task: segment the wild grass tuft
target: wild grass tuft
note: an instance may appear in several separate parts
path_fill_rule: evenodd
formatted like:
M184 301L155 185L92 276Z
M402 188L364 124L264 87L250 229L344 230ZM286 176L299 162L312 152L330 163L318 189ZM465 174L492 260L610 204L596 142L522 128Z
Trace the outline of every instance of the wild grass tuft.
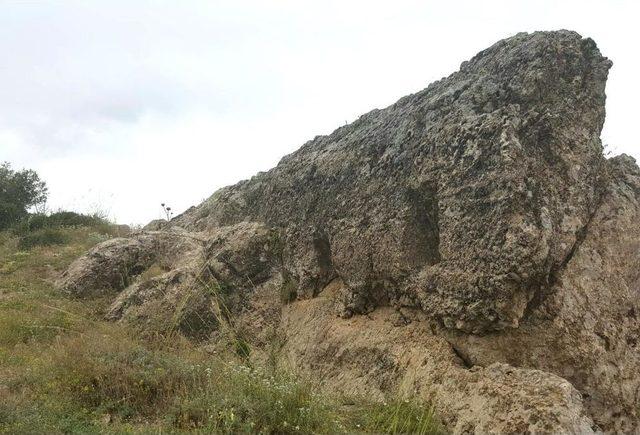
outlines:
M422 435L440 433L444 433L443 428L439 422L431 406L414 401L395 399L388 402L380 403L366 403L366 410L360 407L356 420L360 419L359 427L368 432L395 434L413 434Z

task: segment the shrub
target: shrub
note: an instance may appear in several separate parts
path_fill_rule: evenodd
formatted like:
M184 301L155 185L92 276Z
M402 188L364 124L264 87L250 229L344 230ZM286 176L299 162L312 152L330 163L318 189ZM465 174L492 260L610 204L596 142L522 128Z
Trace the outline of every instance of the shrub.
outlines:
M31 240L35 241L35 245L46 245L66 243L66 240L63 240L59 237L54 241L56 231L61 229L84 228L94 229L97 234L105 234L111 236L118 236L122 233L119 228L100 216L94 215L86 215L69 211L60 211L49 215L45 214L33 214L26 217L12 227L11 232L16 235L25 240L21 248L30 248L29 244ZM38 242L43 237L52 237L50 244L45 239L43 244Z
M26 221L26 229L29 231L33 231L45 228L74 227L82 226L89 227L95 227L109 224L106 220L100 217L92 215L86 215L70 211L60 211L49 215L41 214L35 214L30 216Z
M45 246L62 245L69 242L69 237L58 229L45 228L21 236L18 242L18 248L23 250L32 248L38 246Z

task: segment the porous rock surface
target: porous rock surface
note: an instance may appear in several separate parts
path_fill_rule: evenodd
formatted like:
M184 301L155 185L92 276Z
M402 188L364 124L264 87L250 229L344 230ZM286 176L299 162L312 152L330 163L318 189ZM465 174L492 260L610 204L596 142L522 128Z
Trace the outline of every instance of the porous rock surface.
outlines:
M523 33L499 42L463 64L458 72L382 110L375 110L328 135L314 138L269 171L224 189L169 223L103 243L75 262L60 280L60 288L77 297L119 292L108 318L149 322L158 312L171 313L168 323L197 338L215 337L218 322L231 321L259 348L274 330L283 336L282 359L323 379L328 388L348 393L359 392L379 397L396 391L429 399L452 432L536 432L585 433L593 430L638 431L640 383L638 364L640 265L640 172L631 157L604 158L599 136L605 118L605 82L611 62L601 55L594 42L570 31ZM161 275L143 277L154 264L161 266Z

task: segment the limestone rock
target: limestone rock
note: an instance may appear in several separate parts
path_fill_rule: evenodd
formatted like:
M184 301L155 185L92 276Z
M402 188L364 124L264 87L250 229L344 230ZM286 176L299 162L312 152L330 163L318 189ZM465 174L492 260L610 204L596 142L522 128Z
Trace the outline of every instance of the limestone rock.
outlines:
M589 412L607 429L630 433L638 428L640 393L640 354L638 350L640 327L637 316L640 311L640 171L631 158L623 155L609 160L608 164L612 179L601 199L600 204L579 237L564 267L557 272L552 285L531 304L529 315L519 328L496 335L481 336L449 333L449 339L458 346L472 364L484 365L499 361L522 367L534 367L555 373L567 379L582 392Z
M101 243L92 249L84 256L75 261L62 275L56 284L61 290L73 296L88 297L121 290L128 286L131 277L140 274L152 264L155 258L154 241L152 237L140 237L138 238L115 238Z
M415 321L404 327L395 327L389 319L395 314L388 308L381 308L366 316L357 316L350 319L336 319L332 307L332 297L344 285L336 279L316 298L299 302L285 307L282 317L282 330L286 335L283 353L287 364L301 368L327 381L326 390L351 394L355 393L384 400L384 392L397 391L406 396L419 396L435 404L439 415L454 433L591 433L594 425L584 410L580 393L567 381L548 372L516 367L503 363L490 364L486 367L476 366L468 368L452 346L442 337L434 333L423 314L416 313Z
M221 317L239 313L248 303L249 298L256 288L267 281L281 279L275 268L279 263L280 255L279 247L273 233L260 224L246 222L231 226L218 228L206 234L193 234L182 232L141 232L131 241L140 243L152 237L155 241L146 257L154 259L157 270L153 276L140 276L118 295L105 317L110 320L123 320L140 325L151 324L155 330L177 329L193 338L205 338L218 327ZM84 267L86 259L81 257L70 269L75 270ZM219 306L222 297L225 306ZM152 266L148 261L147 269Z
M597 204L605 161L599 136L604 120L605 81L611 62L602 56L593 42L570 31L548 33L520 34L496 44L465 63L458 72L382 110L375 110L328 136L319 136L282 160L275 169L219 191L201 205L173 221L188 230L205 230L246 220L263 222L282 233L285 246L284 267L297 283L299 297L313 296L337 275L347 284L342 311L344 315L367 312L379 305L394 304L418 307L441 319L451 328L477 333L517 326L528 304L563 263Z

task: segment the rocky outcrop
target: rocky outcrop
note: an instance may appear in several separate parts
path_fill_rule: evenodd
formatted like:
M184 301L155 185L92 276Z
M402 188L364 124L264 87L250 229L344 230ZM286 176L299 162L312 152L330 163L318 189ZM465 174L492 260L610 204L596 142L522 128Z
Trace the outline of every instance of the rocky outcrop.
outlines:
M133 234L129 239L117 238L101 243L84 256L74 262L58 281L58 288L73 296L90 297L108 294L118 295L105 316L110 320L122 320L159 330L177 329L189 336L204 338L217 328L220 321L244 311L251 295L266 282L279 287L281 282L275 268L280 262L281 248L276 234L259 223L242 222L235 225L217 228L207 233L192 233L177 229L162 231L144 231Z
M517 34L494 45L463 64L458 72L382 110L375 110L327 136L317 137L283 160L274 169L224 189L172 221L99 246L71 266L59 286L77 296L120 291L108 317L149 323L152 313L169 313L173 318L161 321L199 339L213 336L221 323L232 322L259 349L274 331L282 336L282 352L294 367L316 373L333 389L381 396L396 390L432 401L454 432L549 432L584 433L593 429L632 431L639 428L640 377L638 371L638 293L640 289L640 172L631 157L604 158L599 136L605 117L605 82L611 63L601 55L593 41L568 31ZM146 278L143 271L162 263L162 274Z
M326 137L318 137L283 159L275 169L215 193L209 200L175 220L176 224L191 229L205 230L246 220L259 221L281 231L286 249L284 266L298 284L299 297L312 297L333 278L340 275L348 289L344 297L344 314L363 313L386 303L416 306L443 320L451 328L477 333L517 326L530 300L548 283L553 272L563 264L597 204L604 164L599 136L604 120L605 79L611 63L601 56L594 43L569 32L522 34L500 42L463 64L460 71L383 110L375 110Z
M95 247L84 256L74 262L62 275L56 284L60 289L69 295L86 297L99 295L115 291L120 291L128 286L131 278L146 270L156 258L155 237L147 235L143 235L136 238L115 238L102 243Z
M638 405L640 398L640 354L638 350L640 327L637 316L640 299L640 171L631 158L621 155L608 161L611 178L598 207L579 236L571 254L563 268L556 273L552 285L530 305L528 315L519 328L481 336L442 331L460 350L472 364L486 365L496 361L501 361L520 367L534 367L558 374L568 380L582 392L587 408L605 428L622 432L638 430Z
M405 310L401 313L390 307L380 308L366 316L358 316L348 319L336 319L333 309L333 299L344 284L335 279L318 297L289 305L283 309L282 330L286 337L283 349L283 358L286 364L303 369L326 381L327 390L354 393L383 400L386 392L396 391L403 396L418 396L436 405L439 416L453 433L590 433L594 424L584 410L580 393L566 380L548 372L516 367L502 363L472 366L434 327L424 313L416 310Z

